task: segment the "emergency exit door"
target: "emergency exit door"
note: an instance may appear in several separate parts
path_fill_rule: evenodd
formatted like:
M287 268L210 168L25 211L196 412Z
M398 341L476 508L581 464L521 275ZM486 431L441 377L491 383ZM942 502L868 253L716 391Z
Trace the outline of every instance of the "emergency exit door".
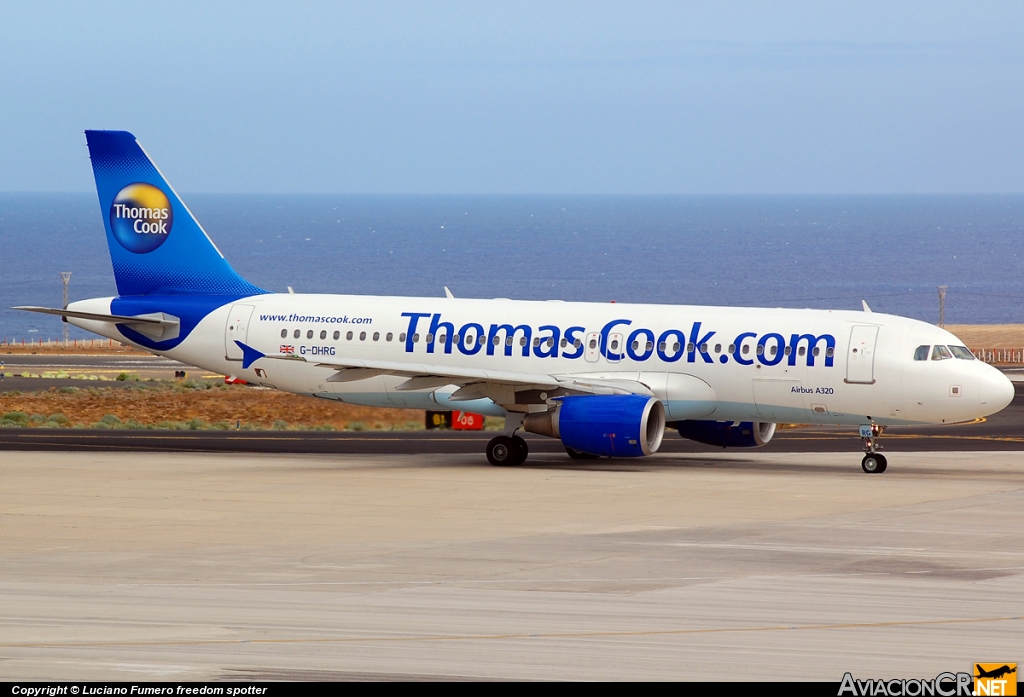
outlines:
M225 356L227 360L242 360L243 352L235 342L236 340L243 343L248 343L247 331L254 309L253 305L236 304L231 307L225 328Z
M876 341L879 327L875 326L856 326L852 328L847 360L847 383L871 384L875 382L873 373Z

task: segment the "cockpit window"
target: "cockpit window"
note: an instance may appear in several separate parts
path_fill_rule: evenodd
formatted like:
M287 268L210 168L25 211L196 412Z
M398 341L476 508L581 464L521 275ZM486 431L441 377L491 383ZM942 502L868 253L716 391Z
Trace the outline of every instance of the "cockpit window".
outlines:
M924 361L928 360L929 353L930 349L930 345L923 345L916 348L914 355L914 360L919 361Z
M932 360L943 360L953 358L946 346L941 345L937 345L933 347L932 356Z
M975 357L969 349L963 346L950 345L949 347L955 358L966 360L975 360Z

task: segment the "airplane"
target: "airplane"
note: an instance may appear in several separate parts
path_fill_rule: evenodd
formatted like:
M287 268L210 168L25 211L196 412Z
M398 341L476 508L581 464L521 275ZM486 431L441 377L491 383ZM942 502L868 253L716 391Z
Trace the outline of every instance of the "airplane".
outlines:
M966 422L1000 411L1013 400L1014 386L1001 372L977 359L954 334L921 321L871 311L865 302L861 311L455 298L446 288L444 298L273 293L251 284L236 273L130 132L89 130L86 134L118 295L77 301L62 308L23 306L16 309L57 315L75 326L156 354L259 385L349 404L434 410L460 410L505 417L505 431L488 442L486 456L493 465L522 465L529 451L520 431L558 438L571 458L642 457L656 453L670 428L684 438L720 447L749 448L769 444L779 423L855 425L863 442L862 471L877 475L888 468L878 440L886 426Z
M976 678L988 678L999 679L1006 675L1016 672L1016 667L1011 668L1010 666L1005 664L1002 666L990 671L986 671L982 669L980 664L976 664Z

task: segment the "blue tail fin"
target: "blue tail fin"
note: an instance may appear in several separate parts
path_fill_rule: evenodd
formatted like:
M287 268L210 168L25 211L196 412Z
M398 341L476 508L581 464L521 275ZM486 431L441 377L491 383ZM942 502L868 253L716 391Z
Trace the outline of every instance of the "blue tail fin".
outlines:
M178 196L142 149L132 134L124 131L86 131L86 135L118 291L120 295L178 295L189 294L246 296L267 292L247 282L234 271Z

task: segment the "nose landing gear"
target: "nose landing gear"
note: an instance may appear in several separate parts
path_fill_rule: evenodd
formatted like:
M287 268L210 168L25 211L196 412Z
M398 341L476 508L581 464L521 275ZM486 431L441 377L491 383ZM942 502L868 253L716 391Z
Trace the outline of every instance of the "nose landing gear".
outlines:
M872 423L860 425L860 436L864 442L865 455L861 464L864 472L870 474L879 474L885 472L887 468L887 460L884 455L877 453L882 447L877 441L885 429L884 425Z

